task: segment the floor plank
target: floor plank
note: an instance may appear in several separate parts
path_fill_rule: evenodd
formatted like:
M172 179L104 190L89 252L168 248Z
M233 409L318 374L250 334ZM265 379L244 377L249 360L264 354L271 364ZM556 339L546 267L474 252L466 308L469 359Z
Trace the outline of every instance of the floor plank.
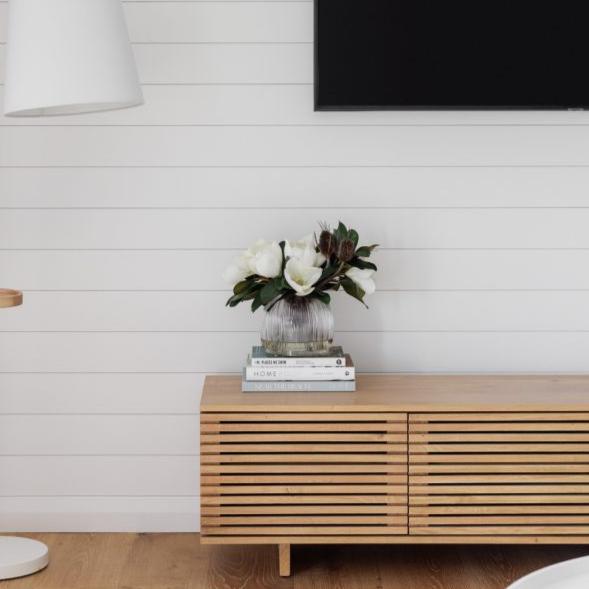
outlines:
M280 578L278 572L278 550L276 546L200 546L198 534L27 534L48 543L51 550L51 564L44 572L26 578L0 582L0 589L503 589L514 580L538 568L564 560L589 554L588 546L393 546L292 546L293 577Z

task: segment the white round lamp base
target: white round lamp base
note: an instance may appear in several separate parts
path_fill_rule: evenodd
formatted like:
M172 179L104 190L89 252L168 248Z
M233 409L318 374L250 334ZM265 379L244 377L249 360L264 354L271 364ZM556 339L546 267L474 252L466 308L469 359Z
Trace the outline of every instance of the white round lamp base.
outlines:
M589 585L589 555L555 564L536 571L529 574L510 585L507 589L586 589Z
M46 545L38 541L27 538L0 536L0 580L5 580L32 574L46 567L49 562L49 552Z

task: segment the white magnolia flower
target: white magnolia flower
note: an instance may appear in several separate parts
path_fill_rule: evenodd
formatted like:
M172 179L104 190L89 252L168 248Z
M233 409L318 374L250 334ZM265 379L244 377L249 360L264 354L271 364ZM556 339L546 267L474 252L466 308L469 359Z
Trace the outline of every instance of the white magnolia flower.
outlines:
M297 241L285 241L285 256L299 261L306 266L319 266L324 263L325 257L320 253L316 252L315 241L313 235L308 235Z
M368 269L361 269L353 267L346 272L346 277L347 276L353 281L368 295L375 293L375 283L372 277L374 270Z
M268 242L264 240L258 240L249 248L241 253L223 273L223 277L229 284L234 285L251 275L256 274L269 278L273 278L280 275L282 267L282 252L278 242Z
M287 262L285 267L284 276L289 285L294 289L297 296L306 296L314 290L314 284L318 281L321 276L322 272L320 268L303 264L303 263L294 257Z
M233 286L245 279L248 276L252 274L250 268L248 259L242 253L242 255L234 259L232 264L226 268L226 269L223 273L223 279L228 283Z
M282 251L278 242L267 242L264 240L259 240L247 250L244 255L249 265L250 274L258 274L263 277L272 278L280 275L282 267Z

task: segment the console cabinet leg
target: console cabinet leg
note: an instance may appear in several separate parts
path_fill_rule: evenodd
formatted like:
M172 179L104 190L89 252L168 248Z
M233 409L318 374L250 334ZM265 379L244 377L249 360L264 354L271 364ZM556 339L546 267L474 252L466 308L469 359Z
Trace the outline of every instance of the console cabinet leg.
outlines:
M291 544L278 544L279 554L279 575L282 577L286 577L290 576L291 572Z

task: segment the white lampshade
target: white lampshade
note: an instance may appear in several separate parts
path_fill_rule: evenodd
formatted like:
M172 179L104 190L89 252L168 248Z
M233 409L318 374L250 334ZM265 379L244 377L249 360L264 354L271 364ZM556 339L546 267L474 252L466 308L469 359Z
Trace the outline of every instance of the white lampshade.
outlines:
M7 116L38 116L61 115L124 108L144 103L120 0L9 0L4 109Z

